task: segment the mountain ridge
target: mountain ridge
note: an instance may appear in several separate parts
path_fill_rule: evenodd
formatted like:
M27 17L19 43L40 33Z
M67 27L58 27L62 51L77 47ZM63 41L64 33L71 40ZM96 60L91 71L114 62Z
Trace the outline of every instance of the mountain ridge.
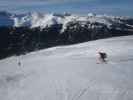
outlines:
M80 15L76 15L67 13L61 14L56 13L50 14L39 13L37 12L21 14L15 14L2 11L4 12L2 12L1 10L0 15L0 20L2 20L6 22L8 20L12 21L14 23L11 24L7 22L7 25L11 26L9 27L27 27L34 28L38 27L42 28L42 29L47 27L48 26L50 27L51 25L58 24L62 24L63 26L63 27L70 22L75 22L73 21L81 22L81 24L86 23L84 22L97 23L95 22L107 25L109 27L114 23L122 24L123 23L124 25L124 21L127 20L133 20L133 18L129 17L115 16L102 15L98 15L91 13L87 14L89 15L84 16ZM132 24L127 23L128 25L132 25L133 23ZM6 26L1 24L0 26ZM5 20L2 18L5 17Z
M40 49L42 49L59 45L65 45L84 42L103 38L107 38L115 36L132 35L133 35L133 18L127 17L120 17L104 15L99 15L93 14L91 13L86 16L83 16L66 13L62 14L56 14L58 13L50 14L35 13L19 14L13 14L6 12L0 12L0 48L0 58L2 58L16 54L20 54Z

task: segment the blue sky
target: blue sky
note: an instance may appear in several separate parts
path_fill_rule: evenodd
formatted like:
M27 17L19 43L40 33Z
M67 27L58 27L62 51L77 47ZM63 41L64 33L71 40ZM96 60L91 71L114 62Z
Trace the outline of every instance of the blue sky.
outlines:
M55 12L59 13L68 12L79 14L86 14L90 12L98 14L107 14L111 15L126 16L133 16L133 0L0 0L0 10L4 10L6 11L18 13L33 12L37 11L38 12L50 13Z

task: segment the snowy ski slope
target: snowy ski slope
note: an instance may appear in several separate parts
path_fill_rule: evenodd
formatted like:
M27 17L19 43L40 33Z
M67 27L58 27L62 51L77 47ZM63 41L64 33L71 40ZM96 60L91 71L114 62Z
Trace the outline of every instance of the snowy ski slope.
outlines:
M121 37L106 39L98 40L75 45L67 46L63 46L51 48L43 50L30 53L26 55L16 56L0 60L0 100L133 100L133 43L133 36L124 36L126 37ZM102 50L108 53L108 60L107 64L103 63L97 64L98 60L97 59L97 51ZM18 63L22 63L19 65Z

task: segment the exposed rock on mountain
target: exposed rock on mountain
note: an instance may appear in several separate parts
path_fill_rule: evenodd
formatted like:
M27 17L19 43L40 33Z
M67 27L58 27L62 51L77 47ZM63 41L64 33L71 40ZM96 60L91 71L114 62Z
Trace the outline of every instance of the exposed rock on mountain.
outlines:
M116 36L129 35L133 34L133 18L127 17L118 17L102 15L88 14L88 16L83 16L68 14L69 13L61 14L44 14L38 13L18 14L13 14L5 12L0 12L0 58L16 54L19 54L39 49L43 48L47 48L53 46L70 44L83 42L91 40L109 37Z

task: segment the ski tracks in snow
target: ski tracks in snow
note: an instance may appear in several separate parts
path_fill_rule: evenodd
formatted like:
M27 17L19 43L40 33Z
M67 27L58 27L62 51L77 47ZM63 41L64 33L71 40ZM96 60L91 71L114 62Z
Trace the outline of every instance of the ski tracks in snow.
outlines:
M56 79L57 80L53 80L53 82L55 89L56 99L59 100L68 100L68 94L67 87L66 80Z
M85 96L85 94L90 88L92 83L93 85L95 81L94 80L90 80L88 83L88 85L86 87L82 88L73 96L71 100L79 100L84 94Z

